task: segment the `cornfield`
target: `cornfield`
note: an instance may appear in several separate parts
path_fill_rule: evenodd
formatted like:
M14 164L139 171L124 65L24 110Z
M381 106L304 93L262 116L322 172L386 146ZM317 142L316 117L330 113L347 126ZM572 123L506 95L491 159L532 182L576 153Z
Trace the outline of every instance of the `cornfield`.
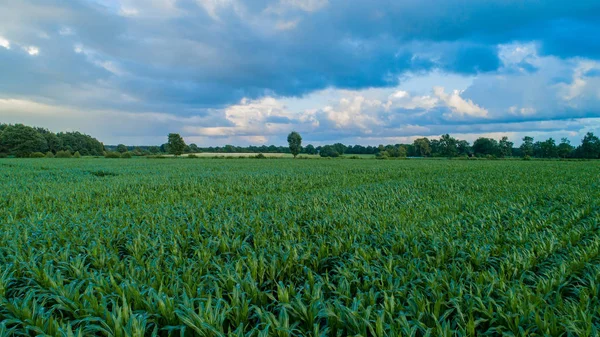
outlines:
M112 161L92 158L75 160L1 159L0 167L0 336L459 336L598 336L600 328L600 162L300 160L200 159Z

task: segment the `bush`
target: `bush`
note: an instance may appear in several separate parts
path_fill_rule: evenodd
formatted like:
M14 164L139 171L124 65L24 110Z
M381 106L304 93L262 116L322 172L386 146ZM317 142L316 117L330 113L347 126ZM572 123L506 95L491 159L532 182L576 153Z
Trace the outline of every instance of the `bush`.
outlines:
M0 158L7 158L8 156L8 154L6 153L0 153Z
M54 158L54 154L50 151L48 151L45 156L47 158Z
M198 158L200 157L194 154L190 154L186 157L192 159L196 158Z
M378 153L377 152L376 159L378 159L382 160L389 159L389 155L387 151L382 151Z
M255 156L254 157L254 158L259 159L265 159L267 158L264 154L260 153Z
M117 158L121 158L121 154L118 152L111 152L109 151L105 153L105 158L109 158L113 159Z
M64 150L66 151L58 151L55 156L57 158L72 158L72 155L70 151Z
M75 158L81 158L81 153L80 155L79 151L76 151L73 156Z
M30 158L44 158L45 156L45 154L40 152L34 152L30 154Z
M523 158L523 160L529 161L530 159L531 161L531 157L529 155L525 155Z
M132 156L130 152L126 152L121 154L121 158L128 159L132 158Z

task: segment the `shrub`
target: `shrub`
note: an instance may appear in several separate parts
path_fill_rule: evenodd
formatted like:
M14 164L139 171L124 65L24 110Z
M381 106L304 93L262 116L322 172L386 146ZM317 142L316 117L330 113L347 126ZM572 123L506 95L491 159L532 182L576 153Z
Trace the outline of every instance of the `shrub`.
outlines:
M260 153L255 156L254 157L254 158L259 159L265 159L267 158L264 154Z
M121 154L121 158L128 159L132 158L132 156L130 152L126 152Z
M377 152L376 159L385 160L385 159L389 159L389 155L387 151L383 151L378 153Z
M81 153L80 155L79 151L76 151L73 156L75 158L81 158Z
M192 159L196 158L198 158L200 157L194 154L190 154L186 157Z
M118 152L111 152L109 151L105 153L105 158L115 159L116 158L121 158L121 154Z
M531 157L529 155L525 155L523 158L523 160L529 161L530 159L531 161Z
M48 151L45 156L47 158L54 158L54 154L50 151Z
M0 158L7 158L8 156L8 154L6 153L0 153Z
M70 151L66 150L62 151L58 151L55 156L57 158L72 158L72 155Z
M34 152L30 154L30 158L44 158L45 156L45 154L40 152Z

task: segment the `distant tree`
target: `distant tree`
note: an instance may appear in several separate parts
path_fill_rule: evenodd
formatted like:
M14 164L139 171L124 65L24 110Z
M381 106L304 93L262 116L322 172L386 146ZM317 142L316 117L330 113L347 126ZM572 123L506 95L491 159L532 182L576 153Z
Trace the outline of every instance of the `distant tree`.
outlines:
M116 151L120 153L124 153L128 151L128 149L126 145L122 144L118 144L116 148Z
M500 157L508 157L512 155L512 149L514 144L507 139L509 138L505 136L504 135L499 142L499 151Z
M294 157L294 158L300 153L302 146L301 148L302 139L301 135L297 132L293 131L288 135L287 139L289 146L290 151Z
M148 151L153 154L157 154L157 153L161 152L161 150L159 146L150 146L149 148L148 146Z
M570 143L570 141L566 138L562 138L557 150L558 154L558 156L562 158L566 158L570 156L574 149L574 148Z
M469 142L465 140L460 140L459 142L458 140L457 146L458 154L461 155L470 155L471 153L471 148Z
M9 125L5 127L0 135L0 152L5 152L20 157L29 157L32 152L46 152L48 148L46 139L34 128L20 124L15 125Z
M584 158L600 158L600 139L591 132L588 132L582 140L582 143L580 147L580 155Z
M332 145L334 149L339 155L343 155L345 153L347 146L341 143L336 143Z
M182 137L178 134L174 133L170 133L168 136L168 141L167 146L169 153L174 154L172 155L178 156L182 154L184 150L186 145Z
M445 157L452 157L456 156L458 152L457 147L457 140L449 135L450 134L445 134L440 137L439 145L440 147L440 154Z
M534 155L534 148L533 137L526 136L522 138L523 142L520 148L523 155L524 156L530 156Z
M558 149L555 142L554 138L550 138L545 141L540 143L539 146L540 144L541 157L548 158L553 158L558 157Z
M495 156L499 155L499 145L496 140L489 138L481 137L476 139L472 147L474 154L478 156L486 156L488 155Z
M312 155L317 153L316 149L315 148L312 144L307 145L304 149L305 153L310 154Z
M332 145L326 145L322 147L321 148L319 153L321 157L339 157L340 155Z
M195 144L193 143L189 145L190 152L193 153L199 153L201 152L200 148Z
M413 144L414 146L415 155L418 156L426 157L430 155L431 153L431 149L430 142L428 138L419 138L415 140Z

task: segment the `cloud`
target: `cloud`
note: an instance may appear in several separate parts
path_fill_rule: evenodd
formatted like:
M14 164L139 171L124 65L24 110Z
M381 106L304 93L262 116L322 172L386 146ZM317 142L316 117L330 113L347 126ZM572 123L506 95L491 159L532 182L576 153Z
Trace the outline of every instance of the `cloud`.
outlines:
M489 111L481 107L476 104L471 100L462 98L459 91L455 90L449 94L445 93L445 89L442 87L433 87L434 94L449 107L453 111L446 115L450 117L459 116L463 116L467 115L473 117L486 117Z
M10 41L5 38L1 36L0 37L0 47L2 47L6 49L10 49L11 48L10 43Z
M540 130L550 132L545 122L579 120L566 133L584 132L583 122L600 117L600 45L595 35L600 29L600 3L588 1L574 2L551 0L545 2L404 0L400 1L286 0L129 0L47 1L21 0L0 10L0 99L33 102L52 107L91 112L100 126L100 116L125 116L143 129L100 131L103 138L122 140L126 133L156 137L173 128L205 142L245 141L254 140L284 142L285 133L294 128L303 131L305 139L370 141L457 132L465 134L496 133L506 129L514 133ZM57 113L55 117L74 128L83 125L85 118L72 120ZM158 123L138 123L139 115L158 122L157 116L167 116L164 127Z

